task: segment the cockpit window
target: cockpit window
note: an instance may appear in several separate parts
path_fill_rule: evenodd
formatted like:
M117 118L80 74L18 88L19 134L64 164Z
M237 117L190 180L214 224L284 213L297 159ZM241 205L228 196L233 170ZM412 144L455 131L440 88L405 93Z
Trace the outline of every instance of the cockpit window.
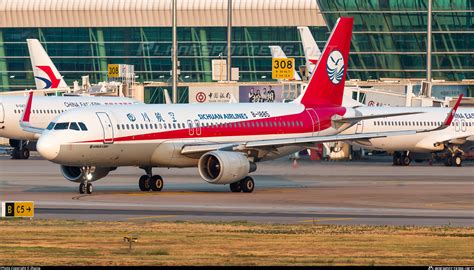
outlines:
M80 122L78 123L82 131L87 131L88 130L86 126L83 122Z
M54 122L53 122L49 123L49 125L47 126L47 130L52 130L54 127L56 123Z
M78 124L75 122L71 122L69 128L71 130L75 130L79 131L80 130Z
M54 130L64 130L68 129L69 123L70 122L66 122L62 123L58 123L54 126Z

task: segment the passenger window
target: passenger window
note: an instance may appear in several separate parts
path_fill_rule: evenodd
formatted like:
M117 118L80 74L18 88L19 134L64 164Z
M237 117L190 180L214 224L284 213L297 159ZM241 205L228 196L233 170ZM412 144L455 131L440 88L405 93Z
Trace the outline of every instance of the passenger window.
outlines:
M140 129L140 125L138 124L135 125L135 126L137 130Z
M78 124L75 122L71 122L69 128L71 130L81 131L80 130Z
M121 125L117 124L117 129L120 130L120 126Z
M148 129L148 124L145 124L145 129Z
M140 128L143 129L144 129L144 125L142 124L140 124Z
M173 128L176 129L176 125L177 124L173 123Z
M168 123L168 128L171 129L171 127L172 127L170 123Z
M82 131L87 131L88 130L85 124L81 122L78 123L78 124Z
M132 130L133 130L135 126L132 124L130 125Z

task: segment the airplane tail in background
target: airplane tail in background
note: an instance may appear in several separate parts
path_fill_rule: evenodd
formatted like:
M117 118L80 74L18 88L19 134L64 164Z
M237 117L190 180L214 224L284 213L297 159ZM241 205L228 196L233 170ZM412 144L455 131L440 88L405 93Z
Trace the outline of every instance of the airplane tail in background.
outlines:
M303 48L306 61L306 65L310 73L312 73L315 67L315 66L321 55L321 52L317 45L315 40L311 32L308 27L300 26L301 27L297 27L297 28L299 32L302 43Z
M341 106L343 98L345 81L348 65L348 59L350 48L352 34L353 18L340 17L336 23L320 58L311 77L304 93L293 102L300 102L306 106Z
M27 39L28 48L29 52L35 79L36 89L45 89L66 88L68 87L66 83L46 52L43 47L37 39Z
M271 52L272 58L287 58L286 54L284 52L280 46L269 46ZM292 78L296 81L301 81L301 78L295 68L294 73L294 77Z

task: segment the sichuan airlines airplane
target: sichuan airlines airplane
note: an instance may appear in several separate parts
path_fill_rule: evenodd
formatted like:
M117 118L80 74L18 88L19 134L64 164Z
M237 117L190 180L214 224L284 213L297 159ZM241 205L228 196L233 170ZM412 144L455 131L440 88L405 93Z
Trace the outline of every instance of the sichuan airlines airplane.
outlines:
M253 192L255 183L249 174L257 169L257 162L278 158L303 149L316 143L344 140L370 139L396 135L408 135L427 131L423 128L412 130L341 135L341 131L360 121L366 119L393 117L401 114L385 114L360 116L351 108L341 106L353 23L353 18L339 18L312 76L306 91L292 103L192 104L113 106L94 106L68 111L56 117L41 134L36 148L44 158L61 165L61 172L67 180L80 183L79 188L80 193L92 193L91 182L102 178L119 166L138 166L147 172L139 178L139 186L142 191L160 191L163 187L163 178L152 173L153 167L197 167L200 175L206 182L213 184L229 184L232 192ZM31 101L30 97L21 121L24 128L33 128L29 123ZM403 114L413 115L418 112L408 112ZM445 121L440 128L450 124Z
M52 97L54 96L39 96L35 98L35 103L31 111L31 124L37 127L45 128L52 119L62 112L75 108L93 105L114 105L133 104L140 103L130 98L108 97L74 96ZM12 158L17 159L28 159L30 155L30 150L28 144L29 141L37 141L35 135L22 129L19 124L18 120L24 109L27 97L21 96L6 96L0 96L0 137L9 138L10 144L13 148L12 154ZM67 88L67 86L61 75L37 39L28 39L27 42L35 78L36 85L37 89L44 89Z

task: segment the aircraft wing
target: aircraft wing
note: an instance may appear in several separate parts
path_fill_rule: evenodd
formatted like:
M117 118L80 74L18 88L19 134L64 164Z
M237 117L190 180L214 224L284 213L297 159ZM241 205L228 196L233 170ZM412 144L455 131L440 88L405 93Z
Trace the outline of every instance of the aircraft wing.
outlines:
M370 119L382 118L400 116L416 114L424 113L422 112L403 112L405 113L401 113L381 114L367 115L351 117L343 117L339 115L335 115L332 120L333 124L354 124L360 121Z
M180 154L187 155L197 154L215 150L230 151L243 151L253 149L276 148L287 146L293 146L300 145L302 146L317 143L354 140L368 139L392 136L409 135L416 134L416 131L397 131L393 132L384 132L356 134L341 134L325 136L312 136L296 138L289 138L265 140L245 142L239 142L227 144L209 144L187 145L183 146Z

